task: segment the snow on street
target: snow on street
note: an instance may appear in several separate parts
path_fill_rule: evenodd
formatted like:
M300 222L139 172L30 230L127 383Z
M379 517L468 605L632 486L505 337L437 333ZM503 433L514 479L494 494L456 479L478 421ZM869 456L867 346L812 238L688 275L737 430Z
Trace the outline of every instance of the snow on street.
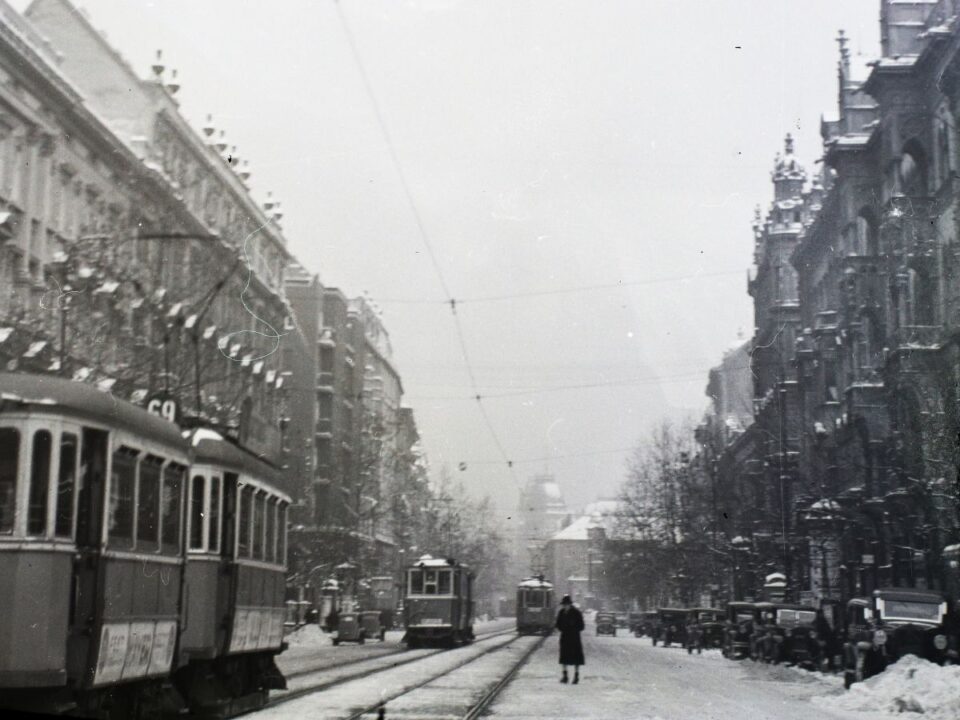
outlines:
M680 647L653 647L649 638L636 638L620 629L616 637L596 636L593 624L588 621L583 637L586 661L579 685L559 683L558 637L555 633L528 662L492 706L490 717L520 719L573 718L653 720L792 720L875 720L879 715L824 708L811 702L813 696L843 693L841 677L826 676L792 668L723 659L718 649L690 655Z
M954 692L960 677L960 668L943 668L909 657L881 675L844 692L841 676L813 673L798 668L724 659L717 649L689 655L681 647L653 647L649 638L636 638L621 629L616 637L597 637L590 618L583 636L587 665L581 669L580 685L561 684L557 653L559 638L555 633L532 655L487 712L488 717L534 720L571 718L657 720L873 720L900 717L904 711L937 720L960 720L960 693ZM385 701L385 718L459 718L540 639L526 636L511 644L512 635L504 635L446 652L415 650L398 654L400 633L388 633L388 642L334 648L323 634L309 627L303 636L291 635L291 647L281 660L288 673L291 668L321 668L320 681L354 678L252 715L257 720L291 720L302 717L345 718L360 710ZM478 635L511 626L512 619L478 625ZM292 686L317 682L318 675L295 678ZM394 663L411 659L416 660L395 668Z

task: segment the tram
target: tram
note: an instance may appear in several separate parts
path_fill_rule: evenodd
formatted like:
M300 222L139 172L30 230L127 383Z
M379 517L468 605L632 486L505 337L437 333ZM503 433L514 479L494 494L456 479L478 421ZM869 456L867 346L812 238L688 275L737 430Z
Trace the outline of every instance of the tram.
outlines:
M88 385L55 377L0 373L0 578L0 649L0 708L104 718L144 718L170 708L197 714L231 715L263 705L269 690L286 686L273 660L282 649L287 497L278 488L273 468L210 430L196 430L185 435L175 424Z
M474 611L473 590L473 576L467 566L452 559L433 558L429 555L425 555L406 569L405 576L404 618L405 634L403 640L410 649L433 643L452 645L470 642L474 639L473 624Z
M518 634L539 634L548 635L553 631L555 620L555 612L553 590L553 585L545 581L542 575L525 579L518 584L516 596L516 619Z

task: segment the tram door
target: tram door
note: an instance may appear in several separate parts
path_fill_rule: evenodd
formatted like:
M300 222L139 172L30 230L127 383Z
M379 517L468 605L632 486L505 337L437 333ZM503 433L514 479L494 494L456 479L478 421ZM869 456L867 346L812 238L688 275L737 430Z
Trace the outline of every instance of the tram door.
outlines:
M218 626L217 645L227 652L229 641L229 634L233 619L230 615L236 583L238 582L238 567L234 561L235 539L237 525L236 510L239 477L237 473L225 472L223 476L223 496L220 547L220 572L218 576L217 597L217 616L220 620Z
M77 493L76 546L72 583L72 596L70 606L68 654L68 666L70 674L74 675L86 667L93 667L96 659L90 655L96 652L96 639L93 633L96 620L99 555L102 534L108 451L108 432L89 428L83 428Z

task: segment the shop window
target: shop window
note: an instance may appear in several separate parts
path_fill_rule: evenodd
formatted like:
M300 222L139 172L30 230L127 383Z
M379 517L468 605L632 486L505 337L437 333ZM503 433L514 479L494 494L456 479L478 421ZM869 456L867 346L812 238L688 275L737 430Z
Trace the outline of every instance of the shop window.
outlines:
M52 442L52 436L49 430L40 430L34 433L31 472L27 525L27 534L37 536L42 536L46 534L48 501L49 496Z
M138 452L124 446L113 452L110 482L108 524L108 547L131 550L133 538L134 506L134 493Z
M144 552L156 552L159 547L159 518L160 496L160 481L163 459L157 456L148 455L140 462L139 481L139 492L137 498L137 549Z
M20 433L14 428L0 428L0 534L12 534L14 529Z
M190 537L189 548L195 550L203 550L204 523L205 478L201 475L195 475L192 480L190 506Z
M181 523L183 499L183 490L186 474L186 468L176 463L170 463L164 468L161 498L161 549L166 554L179 554L181 547Z
M78 445L78 439L76 435L71 433L63 433L61 437L55 520L55 533L56 537L69 538L73 536L73 514Z

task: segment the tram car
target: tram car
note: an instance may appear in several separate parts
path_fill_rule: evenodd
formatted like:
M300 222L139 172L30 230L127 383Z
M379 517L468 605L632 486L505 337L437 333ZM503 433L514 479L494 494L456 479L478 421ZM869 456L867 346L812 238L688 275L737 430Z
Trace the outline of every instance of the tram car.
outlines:
M210 430L183 434L177 425L88 385L55 377L0 373L0 577L7 578L0 590L0 708L109 719L156 717L162 710L210 716L227 716L263 705L269 690L286 685L273 660L282 649L287 497L276 489L274 469Z
M428 644L438 644L453 645L474 640L473 623L474 612L473 589L473 576L468 566L451 559L434 558L426 554L405 570L404 620L405 632L403 640L411 649Z
M518 634L539 634L548 635L553 631L555 620L555 613L553 585L545 581L542 576L525 579L518 584L516 596L516 619Z

